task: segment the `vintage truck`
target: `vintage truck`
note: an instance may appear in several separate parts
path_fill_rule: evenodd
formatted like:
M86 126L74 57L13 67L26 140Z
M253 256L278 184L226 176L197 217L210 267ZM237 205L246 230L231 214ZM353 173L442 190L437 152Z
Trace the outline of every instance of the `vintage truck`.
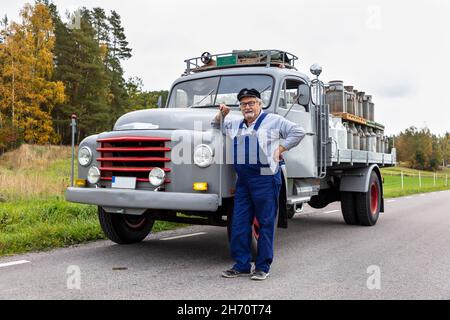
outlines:
M281 166L283 181L279 202L278 227L287 228L289 219L301 211L304 202L315 208L322 208L335 201L340 201L345 222L352 225L373 226L384 209L382 177L380 167L396 165L396 149L386 147L366 148L338 144L330 133L331 121L368 128L382 130L382 126L363 118L363 112L340 112L330 116L330 106L327 102L327 94L332 86L319 80L321 68L315 64L310 70L315 76L313 80L296 70L295 63L298 59L295 55L279 50L249 50L213 55L205 53L199 57L186 60L186 71L173 84L165 107L131 112L119 117L112 131L89 136L80 143L78 151L78 177L66 193L66 199L72 202L96 205L101 226L107 237L118 244L128 244L142 241L152 229L155 220L228 227L232 218L234 189L236 178L232 163L228 161L231 145L221 131L212 128L211 121L217 113L219 103L225 103L232 107L229 118L243 118L235 95L243 88L255 88L261 92L265 112L278 114L301 125L306 131L305 137L297 147L284 154L285 164ZM258 221L254 219L254 239L258 239ZM360 132L355 136L349 129L349 140L352 135L362 141L363 137Z

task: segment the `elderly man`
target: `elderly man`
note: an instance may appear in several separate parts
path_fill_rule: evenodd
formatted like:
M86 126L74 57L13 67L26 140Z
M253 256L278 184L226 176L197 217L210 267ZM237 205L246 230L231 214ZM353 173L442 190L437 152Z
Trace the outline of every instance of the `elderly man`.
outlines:
M279 163L282 158L282 153L298 145L305 135L305 131L299 126L278 115L263 112L260 94L256 89L244 89L239 92L238 98L244 119L232 121L224 120L231 109L225 105L220 105L218 113L211 124L217 129L223 119L223 132L233 139L234 165L238 177L235 192L230 244L232 257L235 261L234 267L223 272L222 276L228 278L251 275L251 280L265 280L269 274L269 270L273 259L273 246L275 222L277 214L280 188L282 183ZM255 216L259 224L259 236L254 274L251 274L251 255L252 223ZM283 143L279 144L279 137L284 139Z

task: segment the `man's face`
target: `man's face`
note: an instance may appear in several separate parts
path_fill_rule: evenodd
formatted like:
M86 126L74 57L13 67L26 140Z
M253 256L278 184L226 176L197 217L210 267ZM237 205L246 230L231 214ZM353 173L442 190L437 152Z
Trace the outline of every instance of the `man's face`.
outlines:
M248 122L252 122L256 119L259 114L261 110L261 105L257 100L255 97L243 97L240 101L240 108L245 120Z

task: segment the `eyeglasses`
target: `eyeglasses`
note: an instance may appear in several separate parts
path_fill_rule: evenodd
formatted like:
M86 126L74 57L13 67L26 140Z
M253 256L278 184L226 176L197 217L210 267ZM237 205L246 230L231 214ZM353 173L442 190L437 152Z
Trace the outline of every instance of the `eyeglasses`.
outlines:
M257 102L255 101L251 101L246 103L245 102L241 102L240 105L240 107L244 107L248 105L249 107L253 107L255 106Z

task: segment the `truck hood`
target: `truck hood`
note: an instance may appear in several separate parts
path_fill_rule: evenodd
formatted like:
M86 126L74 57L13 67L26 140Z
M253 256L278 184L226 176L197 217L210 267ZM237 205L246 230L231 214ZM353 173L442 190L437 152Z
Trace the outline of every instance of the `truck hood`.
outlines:
M136 111L128 113L119 118L115 124L114 131L131 130L173 130L177 129L194 130L202 130L202 131L211 129L211 123L218 111L217 109L195 108L166 108L162 109L149 109ZM235 119L242 118L242 114L238 111L232 111L227 117L227 119Z

